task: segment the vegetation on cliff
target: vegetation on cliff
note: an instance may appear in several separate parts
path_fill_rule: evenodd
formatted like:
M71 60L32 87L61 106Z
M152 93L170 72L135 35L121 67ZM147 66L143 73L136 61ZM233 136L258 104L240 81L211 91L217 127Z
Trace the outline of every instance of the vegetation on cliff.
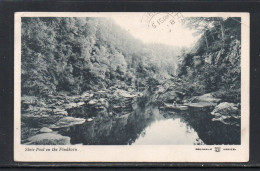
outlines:
M182 79L184 87L190 91L191 95L200 95L211 92L217 97L227 101L239 103L240 101L240 84L241 70L240 66L241 52L241 27L240 18L188 18L186 24L189 27L198 29L198 33L202 35L193 48L182 52L182 55L179 56L178 77Z

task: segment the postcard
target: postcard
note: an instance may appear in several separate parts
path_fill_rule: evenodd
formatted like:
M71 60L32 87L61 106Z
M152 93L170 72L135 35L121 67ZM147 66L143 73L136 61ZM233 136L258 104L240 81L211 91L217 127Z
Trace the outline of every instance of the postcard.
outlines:
M22 162L247 162L249 158L249 59L249 13L213 12L16 12L15 16L14 99L14 160Z

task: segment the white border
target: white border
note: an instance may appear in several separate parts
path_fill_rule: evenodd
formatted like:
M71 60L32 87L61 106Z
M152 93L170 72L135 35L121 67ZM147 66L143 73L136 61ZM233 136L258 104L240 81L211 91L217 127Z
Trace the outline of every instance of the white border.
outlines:
M249 69L249 13L182 13L184 17L193 17L198 16L213 17L242 17L241 33L241 48L242 46L241 55L241 116L241 145L223 145L219 146L211 145L203 145L198 146L192 145L156 145L118 146L114 145L104 146L76 146L72 145L68 146L28 146L20 144L21 132L20 111L21 89L21 17L107 17L110 15L134 15L137 13L91 13L81 13L73 12L69 13L57 12L17 12L15 15L15 38L14 77L14 161L35 162L247 162L249 158L249 80L250 76ZM25 147L36 148L44 147L53 148L66 147L77 148L78 152L70 152L54 151L46 152L25 152ZM195 151L196 147L203 148L208 148L221 147L222 149L225 147L232 147L236 149L236 151L227 151L215 152L214 150L210 151Z

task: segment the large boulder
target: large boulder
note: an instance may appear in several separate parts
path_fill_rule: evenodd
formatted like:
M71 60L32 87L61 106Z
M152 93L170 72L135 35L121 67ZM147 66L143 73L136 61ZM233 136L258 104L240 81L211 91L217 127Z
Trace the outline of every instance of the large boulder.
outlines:
M214 110L210 113L213 115L214 115L213 121L219 121L227 125L234 125L239 126L240 124L240 119L241 115L240 114L240 110L237 105L233 103L223 102L216 106Z
M82 118L66 117L65 117L61 119L54 124L53 124L48 127L53 128L58 128L69 127L75 125L83 124L86 120L87 119Z
M29 142L25 144L30 145L70 145L70 137L59 135L61 134L53 133L42 133L44 134L39 134L31 137L27 139Z

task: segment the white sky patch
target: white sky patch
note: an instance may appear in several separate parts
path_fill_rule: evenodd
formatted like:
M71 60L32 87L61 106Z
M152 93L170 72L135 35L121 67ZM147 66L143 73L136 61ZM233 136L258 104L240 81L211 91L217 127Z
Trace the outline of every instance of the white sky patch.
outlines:
M164 44L181 47L185 47L183 46L189 47L193 45L198 38L199 37L195 37L191 34L195 31L184 27L177 19L174 24L172 24L168 21L172 18L169 18L163 23L158 24L158 19L159 19L167 15L167 13L161 13L158 15L152 18L151 21L142 19L144 18L145 13L131 13L133 14L125 13L120 13L120 15L114 15L110 16L114 21L124 29L131 33L134 37L141 40L146 43L157 43ZM157 23L157 27L155 28L151 26L151 22L155 22L156 25Z

